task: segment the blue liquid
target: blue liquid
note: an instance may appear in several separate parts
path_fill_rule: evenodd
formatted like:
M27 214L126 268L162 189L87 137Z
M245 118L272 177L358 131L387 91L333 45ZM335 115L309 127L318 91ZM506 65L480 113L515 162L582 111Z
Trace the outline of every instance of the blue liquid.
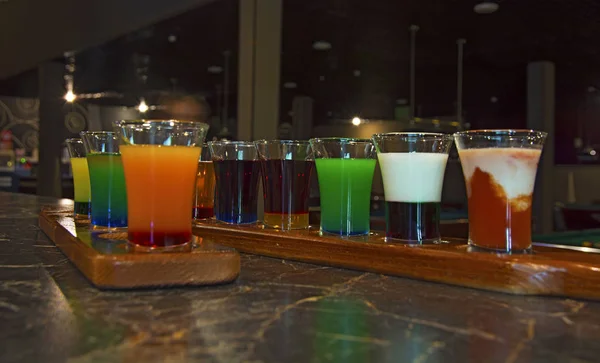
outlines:
M215 216L217 220L228 223L237 224L242 224L255 223L257 218L258 183L260 172L260 165L258 161L246 160L225 160L223 161L213 161L215 172L216 181L215 200Z

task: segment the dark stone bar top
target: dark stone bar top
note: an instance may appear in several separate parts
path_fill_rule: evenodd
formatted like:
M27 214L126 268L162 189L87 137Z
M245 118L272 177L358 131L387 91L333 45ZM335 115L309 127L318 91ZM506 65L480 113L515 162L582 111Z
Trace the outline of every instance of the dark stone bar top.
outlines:
M242 254L242 274L236 283L212 287L157 289L126 291L101 291L92 286L37 227L38 211L42 205L60 204L60 200L17 194L0 193L0 362L253 362L409 362L413 363L438 362L596 362L600 360L600 303L554 298L512 296L438 284Z

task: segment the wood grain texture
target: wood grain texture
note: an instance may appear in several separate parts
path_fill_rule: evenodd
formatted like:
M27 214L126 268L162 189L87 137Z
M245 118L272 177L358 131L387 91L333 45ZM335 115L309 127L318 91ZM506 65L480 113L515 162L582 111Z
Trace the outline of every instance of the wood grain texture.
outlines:
M101 288L129 288L190 285L207 285L227 283L236 280L240 271L240 255L234 250L205 241L189 252L149 253L135 253L127 250L126 233L112 234L91 232L84 222L81 226L72 217L73 209L44 208L39 215L39 226L44 232L94 285Z
M259 226L234 226L209 221L195 224L194 235L210 239L243 252L332 266L354 269L474 288L515 294L560 296L600 300L600 255L568 251L547 247L534 247L534 253L525 255L511 255L471 251L465 240L453 239L446 244L418 246L385 243L380 235L375 234L367 238L350 240L333 237L320 237L317 230L284 232L270 229L263 229Z

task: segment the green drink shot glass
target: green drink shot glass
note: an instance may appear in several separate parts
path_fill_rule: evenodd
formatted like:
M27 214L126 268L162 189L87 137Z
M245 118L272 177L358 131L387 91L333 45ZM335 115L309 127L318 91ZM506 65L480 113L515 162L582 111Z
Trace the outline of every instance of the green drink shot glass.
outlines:
M376 154L375 147L372 141L368 139L334 138L321 138L309 140L314 154L320 192L321 218L321 234L330 234L342 236L353 236L368 235L370 231L370 200L373 176L376 164Z

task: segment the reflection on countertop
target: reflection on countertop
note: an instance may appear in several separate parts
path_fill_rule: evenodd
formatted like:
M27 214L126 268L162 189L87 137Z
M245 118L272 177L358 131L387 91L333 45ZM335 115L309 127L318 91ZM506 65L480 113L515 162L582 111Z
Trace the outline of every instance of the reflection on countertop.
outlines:
M340 269L248 255L242 255L242 274L236 283L216 287L103 291L94 288L37 227L37 212L42 205L59 204L59 200L19 194L0 193L0 324L0 362L180 362L513 362L596 362L600 351L597 340L600 330L600 303L551 298L513 296Z

